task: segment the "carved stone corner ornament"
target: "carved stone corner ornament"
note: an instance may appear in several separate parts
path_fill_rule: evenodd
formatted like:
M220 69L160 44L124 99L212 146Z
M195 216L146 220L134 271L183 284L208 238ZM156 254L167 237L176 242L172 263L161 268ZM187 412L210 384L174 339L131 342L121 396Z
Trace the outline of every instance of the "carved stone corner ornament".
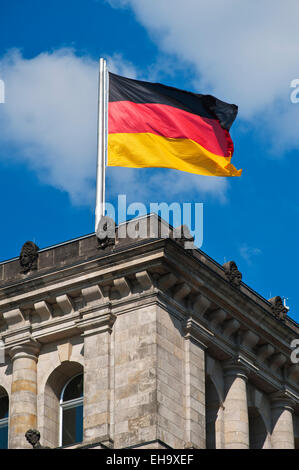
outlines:
M273 313L275 317L281 320L283 320L286 318L288 310L284 305L282 300L280 296L276 296L268 300L271 304L272 313Z
M108 247L108 246L112 246L115 245L115 223L113 219L107 216L103 216L100 221L97 228L96 233L97 238L98 242L98 248L104 249Z
M25 434L25 436L28 442L32 445L33 449L48 449L50 448L46 446L42 446L39 441L40 439L40 433L38 430L34 429L29 429Z
M32 241L28 241L23 245L19 258L20 265L21 267L21 273L25 274L32 270L36 270L37 268L37 263L39 247L33 242Z
M224 271L227 279L231 285L236 287L240 287L241 282L242 278L242 274L238 269L236 264L234 261L230 261L223 264Z

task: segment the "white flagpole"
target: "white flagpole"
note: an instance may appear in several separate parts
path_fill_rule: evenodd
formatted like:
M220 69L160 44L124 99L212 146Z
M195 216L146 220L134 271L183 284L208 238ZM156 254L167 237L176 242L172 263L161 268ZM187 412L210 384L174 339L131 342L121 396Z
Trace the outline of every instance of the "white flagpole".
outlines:
M95 232L97 231L98 225L101 219L105 214L105 171L107 156L108 121L108 73L105 59L101 58L99 64L99 78L98 101L98 118L97 141L97 172L96 195L95 222Z

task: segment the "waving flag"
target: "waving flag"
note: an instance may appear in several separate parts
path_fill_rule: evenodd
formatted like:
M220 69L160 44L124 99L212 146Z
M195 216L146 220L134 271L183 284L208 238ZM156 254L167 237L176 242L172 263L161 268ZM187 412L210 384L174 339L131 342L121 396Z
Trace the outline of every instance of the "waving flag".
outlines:
M236 105L226 103L210 95L197 94L156 83L147 82L130 79L109 73L108 135L108 166L136 167L158 167L171 168L197 174L219 176L240 176L242 171L235 168L231 163L234 146L228 131L236 117L238 110Z

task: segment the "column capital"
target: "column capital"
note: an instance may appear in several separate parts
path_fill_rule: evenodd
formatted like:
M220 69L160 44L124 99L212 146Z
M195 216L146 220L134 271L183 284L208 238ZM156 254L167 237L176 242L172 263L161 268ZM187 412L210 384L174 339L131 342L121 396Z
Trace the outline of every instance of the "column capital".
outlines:
M291 396L289 395L287 391L277 391L279 392L275 392L270 395L271 407L273 409L278 409L287 410L291 412L292 413L294 412L295 402Z
M240 377L247 381L248 380L248 376L249 370L248 366L243 362L241 358L237 358L233 359L230 359L226 361L223 362L223 367L224 375L225 377L232 376Z
M28 342L13 346L9 349L9 355L13 362L15 359L24 358L31 359L37 362L40 349L41 345L37 341L33 340L28 341Z

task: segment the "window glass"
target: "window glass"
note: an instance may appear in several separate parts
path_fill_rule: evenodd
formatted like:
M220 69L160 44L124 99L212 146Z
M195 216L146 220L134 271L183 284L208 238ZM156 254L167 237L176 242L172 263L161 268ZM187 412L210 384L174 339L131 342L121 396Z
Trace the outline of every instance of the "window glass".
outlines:
M61 402L61 445L64 446L77 443L82 442L83 438L83 373L70 380L62 393Z
M8 418L8 406L9 408L8 400L8 396L6 395L1 397L0 398L0 420L5 419L3 418Z
M8 424L5 424L1 425L0 423L0 449L7 449L8 447Z
M81 397L83 396L83 375L79 375L70 381L68 385L66 387L63 396L63 402Z
M8 447L8 418L9 404L9 400L7 395L1 396L0 397L0 449L7 449Z
M63 428L62 445L66 445L75 443L82 442L83 436L83 404L76 406L72 408L68 408L63 410Z

